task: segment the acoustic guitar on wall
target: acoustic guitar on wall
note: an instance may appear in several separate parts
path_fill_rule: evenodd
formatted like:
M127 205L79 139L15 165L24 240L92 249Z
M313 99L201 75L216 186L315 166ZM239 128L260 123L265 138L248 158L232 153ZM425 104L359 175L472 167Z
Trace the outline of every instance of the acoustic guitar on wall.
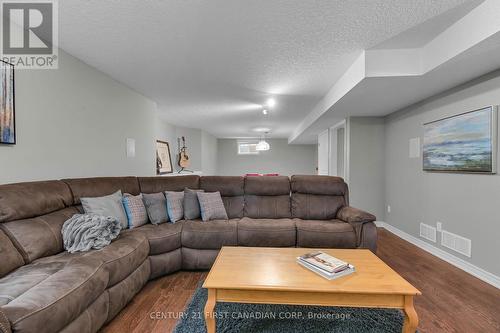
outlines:
M185 141L185 137L184 136L181 138L182 142L182 147L180 147L178 162L178 164L181 168L182 169L178 171L180 172L185 171L192 172L192 171L185 169L190 166L190 160L189 156L187 152L187 149Z

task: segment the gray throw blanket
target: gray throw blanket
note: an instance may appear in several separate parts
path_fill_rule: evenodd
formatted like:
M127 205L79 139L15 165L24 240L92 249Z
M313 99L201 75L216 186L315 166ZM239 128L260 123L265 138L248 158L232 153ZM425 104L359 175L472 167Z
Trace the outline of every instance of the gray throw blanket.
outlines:
M116 218L90 214L76 214L66 221L62 228L62 232L64 247L68 252L72 253L80 251L88 251L91 249L101 249L111 243L111 241L118 237L121 229L120 223Z

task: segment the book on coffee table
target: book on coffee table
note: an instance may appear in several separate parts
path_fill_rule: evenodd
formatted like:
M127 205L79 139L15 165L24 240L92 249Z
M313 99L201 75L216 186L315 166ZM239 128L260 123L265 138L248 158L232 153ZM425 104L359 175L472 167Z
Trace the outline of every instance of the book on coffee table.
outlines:
M298 259L310 265L312 265L326 272L333 273L341 271L348 267L348 263L325 253L320 251L312 252L299 257Z
M333 280L350 274L355 272L355 267L352 265L348 264L346 265L348 266L341 270L334 273L331 273L323 270L302 260L299 259L300 257L297 258L297 263L304 267L321 276L329 280Z
M316 252L312 252L299 257L297 257L297 263L310 270L322 276L327 279L332 280L352 273L355 271L355 267L346 262L320 251Z

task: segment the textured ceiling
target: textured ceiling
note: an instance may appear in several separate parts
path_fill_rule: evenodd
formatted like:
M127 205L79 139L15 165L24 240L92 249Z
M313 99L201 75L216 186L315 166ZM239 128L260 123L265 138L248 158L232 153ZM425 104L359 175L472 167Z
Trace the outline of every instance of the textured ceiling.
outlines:
M202 128L219 137L233 137L256 136L252 129L258 127L271 127L273 137L287 137L317 102L346 70L359 53L468 1L464 0L333 0L315 1L293 0L168 0L123 0L119 1L75 0L59 1L60 47L70 53L156 101L163 118L175 124L196 128ZM271 95L276 96L277 105L268 116L263 116L258 107Z

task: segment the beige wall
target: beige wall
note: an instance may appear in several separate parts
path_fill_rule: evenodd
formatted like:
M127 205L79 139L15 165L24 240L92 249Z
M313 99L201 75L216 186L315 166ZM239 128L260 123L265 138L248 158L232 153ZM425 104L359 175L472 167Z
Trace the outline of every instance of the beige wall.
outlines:
M418 105L389 116L386 120L385 154L386 158L385 167L386 187L385 192L386 204L391 206L391 213L386 214L386 222L418 238L420 222L436 226L437 221L442 222L444 229L472 240L472 257L468 258L439 245L439 234L437 243L430 243L500 277L500 267L497 256L500 251L499 241L500 229L498 206L500 199L500 174L492 175L425 172L422 169L422 158L409 158L409 139L417 137L423 138L423 123L487 106L500 104L500 71L460 87Z
M350 117L347 123L349 127L349 161L348 165L349 169L349 180L350 202L351 205L367 211L377 216L377 220L384 220L385 214L384 205L385 207L385 131L384 118L378 117Z
M155 151L154 145L157 122L156 104L150 100L64 52L59 52L59 70L17 70L15 74L17 144L13 146L0 146L0 183L64 178L69 177L137 175L142 176L155 175ZM126 158L126 138L134 138L136 142L136 158Z
M316 174L317 158L317 145L289 145L287 139L267 139L271 146L271 150L255 155L237 155L237 139L218 139L218 148L217 175L239 176L248 173L278 173L283 175L306 174Z

